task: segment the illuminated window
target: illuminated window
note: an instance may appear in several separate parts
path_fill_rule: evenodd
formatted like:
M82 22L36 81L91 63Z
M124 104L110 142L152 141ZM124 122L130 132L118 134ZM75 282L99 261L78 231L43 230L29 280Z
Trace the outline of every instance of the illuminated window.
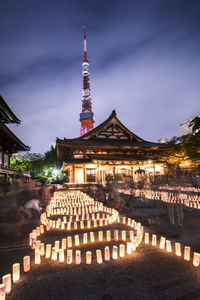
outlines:
M86 172L87 182L95 182L96 180L96 174L95 169L86 169Z

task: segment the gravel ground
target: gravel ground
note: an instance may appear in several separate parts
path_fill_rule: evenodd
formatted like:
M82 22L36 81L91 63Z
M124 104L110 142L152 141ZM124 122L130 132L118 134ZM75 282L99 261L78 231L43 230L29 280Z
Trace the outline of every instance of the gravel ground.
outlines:
M19 283L15 284L10 295L5 299L20 300L30 300L79 299L179 299L200 299L200 268L194 268L190 262L184 262L182 258L179 258L172 254L167 254L156 248L142 244L134 254L116 261L112 261L98 265L96 262L89 266L83 263L79 266L49 262L38 266L33 266L31 271L22 277Z

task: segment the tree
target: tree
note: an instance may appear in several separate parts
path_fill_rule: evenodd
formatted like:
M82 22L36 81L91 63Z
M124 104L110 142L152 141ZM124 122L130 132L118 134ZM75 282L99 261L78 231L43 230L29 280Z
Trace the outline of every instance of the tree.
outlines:
M51 145L51 149L44 154L45 155L34 153L30 154L20 155L19 159L15 157L11 157L11 168L18 170L25 171L30 171L31 177L34 180L45 182L61 181L63 181L65 176L62 172L61 168L62 167L57 164L57 157L56 148L52 146Z

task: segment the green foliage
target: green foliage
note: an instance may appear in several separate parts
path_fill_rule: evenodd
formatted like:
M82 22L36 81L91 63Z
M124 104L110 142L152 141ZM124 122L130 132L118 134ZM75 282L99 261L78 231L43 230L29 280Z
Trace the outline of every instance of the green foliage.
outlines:
M57 181L63 181L64 179L64 175L61 170L61 166L58 166L57 161L57 155L56 148L52 146L50 147L52 148L43 155L35 153L22 155L18 158L14 157L11 158L11 168L23 171L30 171L31 177L34 180L52 183L52 182Z

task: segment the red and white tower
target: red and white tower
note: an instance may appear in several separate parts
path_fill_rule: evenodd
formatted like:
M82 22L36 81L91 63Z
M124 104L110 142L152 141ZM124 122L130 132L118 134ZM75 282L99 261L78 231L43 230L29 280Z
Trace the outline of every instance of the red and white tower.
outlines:
M94 119L94 115L92 111L92 99L90 93L89 74L89 62L87 59L86 37L86 28L84 25L84 58L82 64L83 87L82 90L82 111L80 114L80 120L81 124L80 135L84 135L85 134L93 128Z

